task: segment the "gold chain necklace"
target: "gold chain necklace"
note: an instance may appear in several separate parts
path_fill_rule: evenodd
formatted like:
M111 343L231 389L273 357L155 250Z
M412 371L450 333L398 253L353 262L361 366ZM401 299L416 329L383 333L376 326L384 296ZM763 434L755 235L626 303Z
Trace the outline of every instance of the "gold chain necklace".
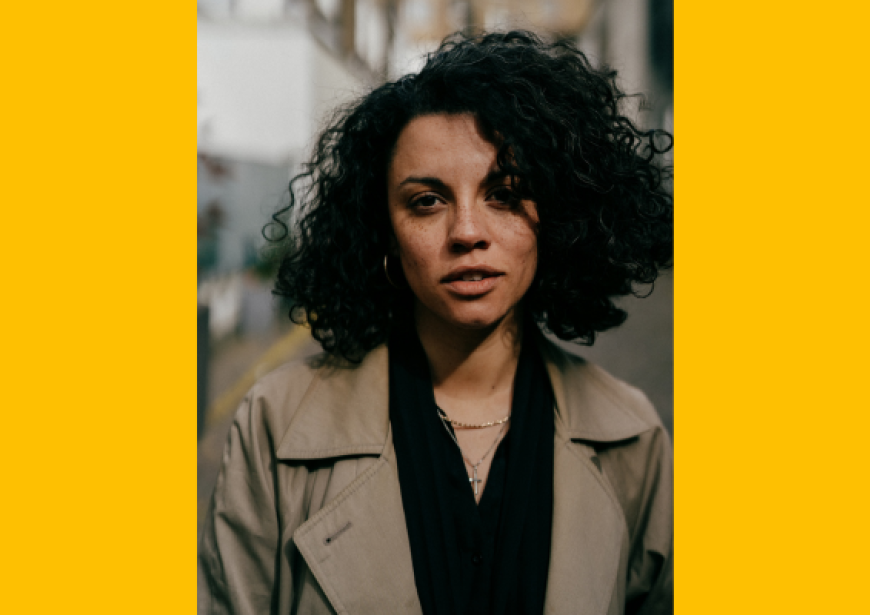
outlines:
M464 461L472 468L473 476L469 477L469 481L473 487L475 496L479 496L479 484L484 481L478 477L478 467L493 450L500 441L506 427L504 424L509 416L500 422L502 426L492 444L480 459L475 463L471 462L465 455L457 439L448 426L447 423L446 415L442 409L436 405L440 417L443 425L448 434L457 446Z
M436 405L436 407L442 420L449 423L455 427L469 429L477 429L486 428L503 424L510 420L510 414L503 418L498 420L480 424L463 423L449 418L445 411L443 409Z

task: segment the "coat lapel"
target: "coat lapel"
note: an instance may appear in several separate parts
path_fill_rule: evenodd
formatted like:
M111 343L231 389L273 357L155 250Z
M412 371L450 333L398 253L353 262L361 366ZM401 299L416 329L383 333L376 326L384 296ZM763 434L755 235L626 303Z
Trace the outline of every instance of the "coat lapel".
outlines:
M296 530L293 536L296 544L318 582L337 613L422 613L417 594L392 442L378 461L343 490L336 499Z
M548 615L602 615L607 612L613 594L618 573L621 551L627 540L624 520L619 506L604 485L602 476L590 460L584 456L580 446L570 441L556 439L554 464L554 502L550 567L544 612Z
M556 438L554 456L554 503L551 556L545 607L546 615L603 615L612 611L622 612L622 605L617 602L621 560L627 557L628 533L624 515L613 489L595 462L595 449L589 444L606 446L635 437L650 427L625 410L624 395L631 395L624 386L615 386L611 376L580 358L564 352L542 338L540 348L548 370L556 402Z
M421 613L415 582L389 421L388 360L386 347L380 347L369 353L360 365L352 365L331 358L322 366L299 406L278 448L278 459L291 461L330 460L338 464L343 456L378 456L377 461L352 480L323 507L294 531L292 539L336 613Z

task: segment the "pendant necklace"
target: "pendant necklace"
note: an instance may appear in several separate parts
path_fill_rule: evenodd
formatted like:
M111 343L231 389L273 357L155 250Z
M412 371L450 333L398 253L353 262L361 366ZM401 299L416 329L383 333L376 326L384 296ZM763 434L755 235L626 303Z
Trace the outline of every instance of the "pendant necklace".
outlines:
M480 426L475 425L469 428L480 428L484 426L492 426L501 424L501 428L491 446L476 463L472 463L465 455L454 434L448 426L448 422L458 426L463 426L464 424L452 421L447 416L443 409L436 405L436 409L444 427L450 437L456 444L464 461L472 468L472 477L469 477L469 482L472 484L475 496L479 496L479 484L484 481L478 477L478 467L487 457L493 450L500 440L502 435L506 428L510 415L501 420Z

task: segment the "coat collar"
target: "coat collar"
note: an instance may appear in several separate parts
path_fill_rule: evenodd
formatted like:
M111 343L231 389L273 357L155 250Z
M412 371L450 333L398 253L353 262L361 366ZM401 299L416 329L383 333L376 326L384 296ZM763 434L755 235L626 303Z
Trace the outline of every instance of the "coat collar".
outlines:
M310 360L312 368L316 369L316 375L295 412L277 450L277 458L302 460L321 459L354 455L380 455L384 449L389 429L388 352L383 344L367 354L360 364L353 364L333 357L321 355Z
M389 429L388 350L383 344L367 354L359 365L324 356L310 360L318 372L295 412L277 450L278 459L313 460L355 455L380 455L384 449ZM567 438L595 443L612 443L632 438L654 427L655 423L627 409L646 403L641 393L621 383L596 366L563 350L540 335L538 342L553 387L557 414L557 433Z
M616 379L600 368L575 355L570 354L542 336L537 340L552 384L556 403L558 433L560 425L566 438L604 444L631 439L655 427L655 413L646 397L638 390ZM643 412L637 412L637 408L643 408Z

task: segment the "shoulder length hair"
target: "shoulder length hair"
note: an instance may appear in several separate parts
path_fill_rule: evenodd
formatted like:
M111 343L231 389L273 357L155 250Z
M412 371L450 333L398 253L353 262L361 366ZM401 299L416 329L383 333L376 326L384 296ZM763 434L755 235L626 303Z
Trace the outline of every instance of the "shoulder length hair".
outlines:
M307 324L325 350L354 361L387 339L393 320L412 310L411 290L396 288L385 277L384 262L393 235L387 208L387 170L398 135L411 119L425 115L471 113L499 146L498 165L517 180L519 188L538 205L539 222L537 274L524 300L524 312L559 338L592 345L597 333L621 324L627 315L612 300L655 281L659 270L671 266L673 251L673 201L670 189L671 168L663 165L659 155L671 149L672 135L663 131L642 131L622 110L627 95L615 84L616 73L606 67L595 69L577 48L566 42L548 43L528 31L474 35L455 34L445 39L419 72L385 84L336 112L318 139L311 159L290 183L290 204L276 212L263 234L277 248L279 265L274 294L290 299L290 318L298 324Z

